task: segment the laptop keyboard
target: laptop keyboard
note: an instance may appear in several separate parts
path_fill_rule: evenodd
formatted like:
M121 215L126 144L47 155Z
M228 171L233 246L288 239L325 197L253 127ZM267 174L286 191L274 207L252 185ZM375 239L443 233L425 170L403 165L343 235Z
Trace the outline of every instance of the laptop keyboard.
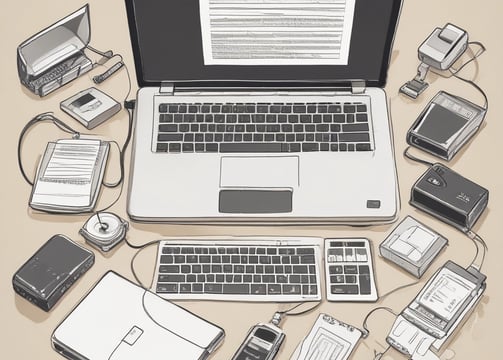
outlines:
M377 292L375 284L371 249L369 240L365 238L346 238L342 239L325 239L325 250L327 299L330 301L377 301Z
M278 241L272 240L267 244L256 245L252 243L244 243L241 239L238 243L226 244L176 244L166 241L160 242L154 288L157 294L168 299L191 299L265 301L312 301L321 299L320 280L320 245L277 245Z
M367 105L363 103L203 103L164 103L159 105L159 121L156 147L156 151L173 153L188 152L220 152L224 153L243 152L303 152L326 151L373 151L370 132L369 117Z

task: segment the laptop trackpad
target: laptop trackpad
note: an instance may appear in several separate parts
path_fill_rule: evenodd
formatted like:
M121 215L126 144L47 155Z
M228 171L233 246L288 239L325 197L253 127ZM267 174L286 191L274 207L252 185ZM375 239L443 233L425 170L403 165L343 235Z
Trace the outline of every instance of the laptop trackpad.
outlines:
M299 186L299 160L298 156L276 157L221 157L221 167L219 203L219 211L223 213L283 213L292 211L292 201L293 189Z

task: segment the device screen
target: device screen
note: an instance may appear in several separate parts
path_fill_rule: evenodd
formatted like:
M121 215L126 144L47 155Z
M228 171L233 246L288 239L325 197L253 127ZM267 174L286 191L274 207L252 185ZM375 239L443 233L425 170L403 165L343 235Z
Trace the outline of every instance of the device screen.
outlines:
M74 101L73 101L71 105L75 107L79 108L84 105L87 104L96 99L92 94L88 93L85 94Z
M278 335L272 331L261 327L258 327L249 338L247 343L240 353L236 358L236 360L265 360L269 359L269 356L274 344L277 339Z
M476 287L477 285L452 271L444 268L439 273L431 283L420 294L417 300L420 305L430 310L445 320L450 321L455 315Z
M437 143L444 144L453 136L464 127L468 120L464 118L452 111L436 104L431 104L429 109L425 114L416 131L426 138L434 141Z

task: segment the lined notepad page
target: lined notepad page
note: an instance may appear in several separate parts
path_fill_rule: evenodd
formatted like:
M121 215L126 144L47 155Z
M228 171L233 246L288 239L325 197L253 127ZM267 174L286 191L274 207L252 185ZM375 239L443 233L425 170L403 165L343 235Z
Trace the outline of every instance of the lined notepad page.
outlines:
M49 158L41 164L39 178L35 186L32 198L32 203L51 204L57 207L84 207L90 204L93 191L93 179L97 171L100 171L98 164L98 159L100 152L100 141L89 139L69 139L50 144L47 151L52 151Z

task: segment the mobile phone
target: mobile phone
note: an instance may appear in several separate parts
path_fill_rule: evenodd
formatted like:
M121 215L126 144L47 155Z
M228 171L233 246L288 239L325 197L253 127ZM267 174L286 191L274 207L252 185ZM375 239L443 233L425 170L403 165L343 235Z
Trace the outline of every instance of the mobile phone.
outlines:
M283 331L275 325L267 323L260 323L251 328L242 344L240 346L238 350L234 355L231 360L271 360L275 358L283 342L285 335Z
M472 267L465 269L449 260L427 283L417 296L404 310L401 314L404 318L422 330L437 338L443 338L458 321L461 315L466 313L465 309L473 303L474 298L479 297L481 293L485 288L485 284L486 276Z

